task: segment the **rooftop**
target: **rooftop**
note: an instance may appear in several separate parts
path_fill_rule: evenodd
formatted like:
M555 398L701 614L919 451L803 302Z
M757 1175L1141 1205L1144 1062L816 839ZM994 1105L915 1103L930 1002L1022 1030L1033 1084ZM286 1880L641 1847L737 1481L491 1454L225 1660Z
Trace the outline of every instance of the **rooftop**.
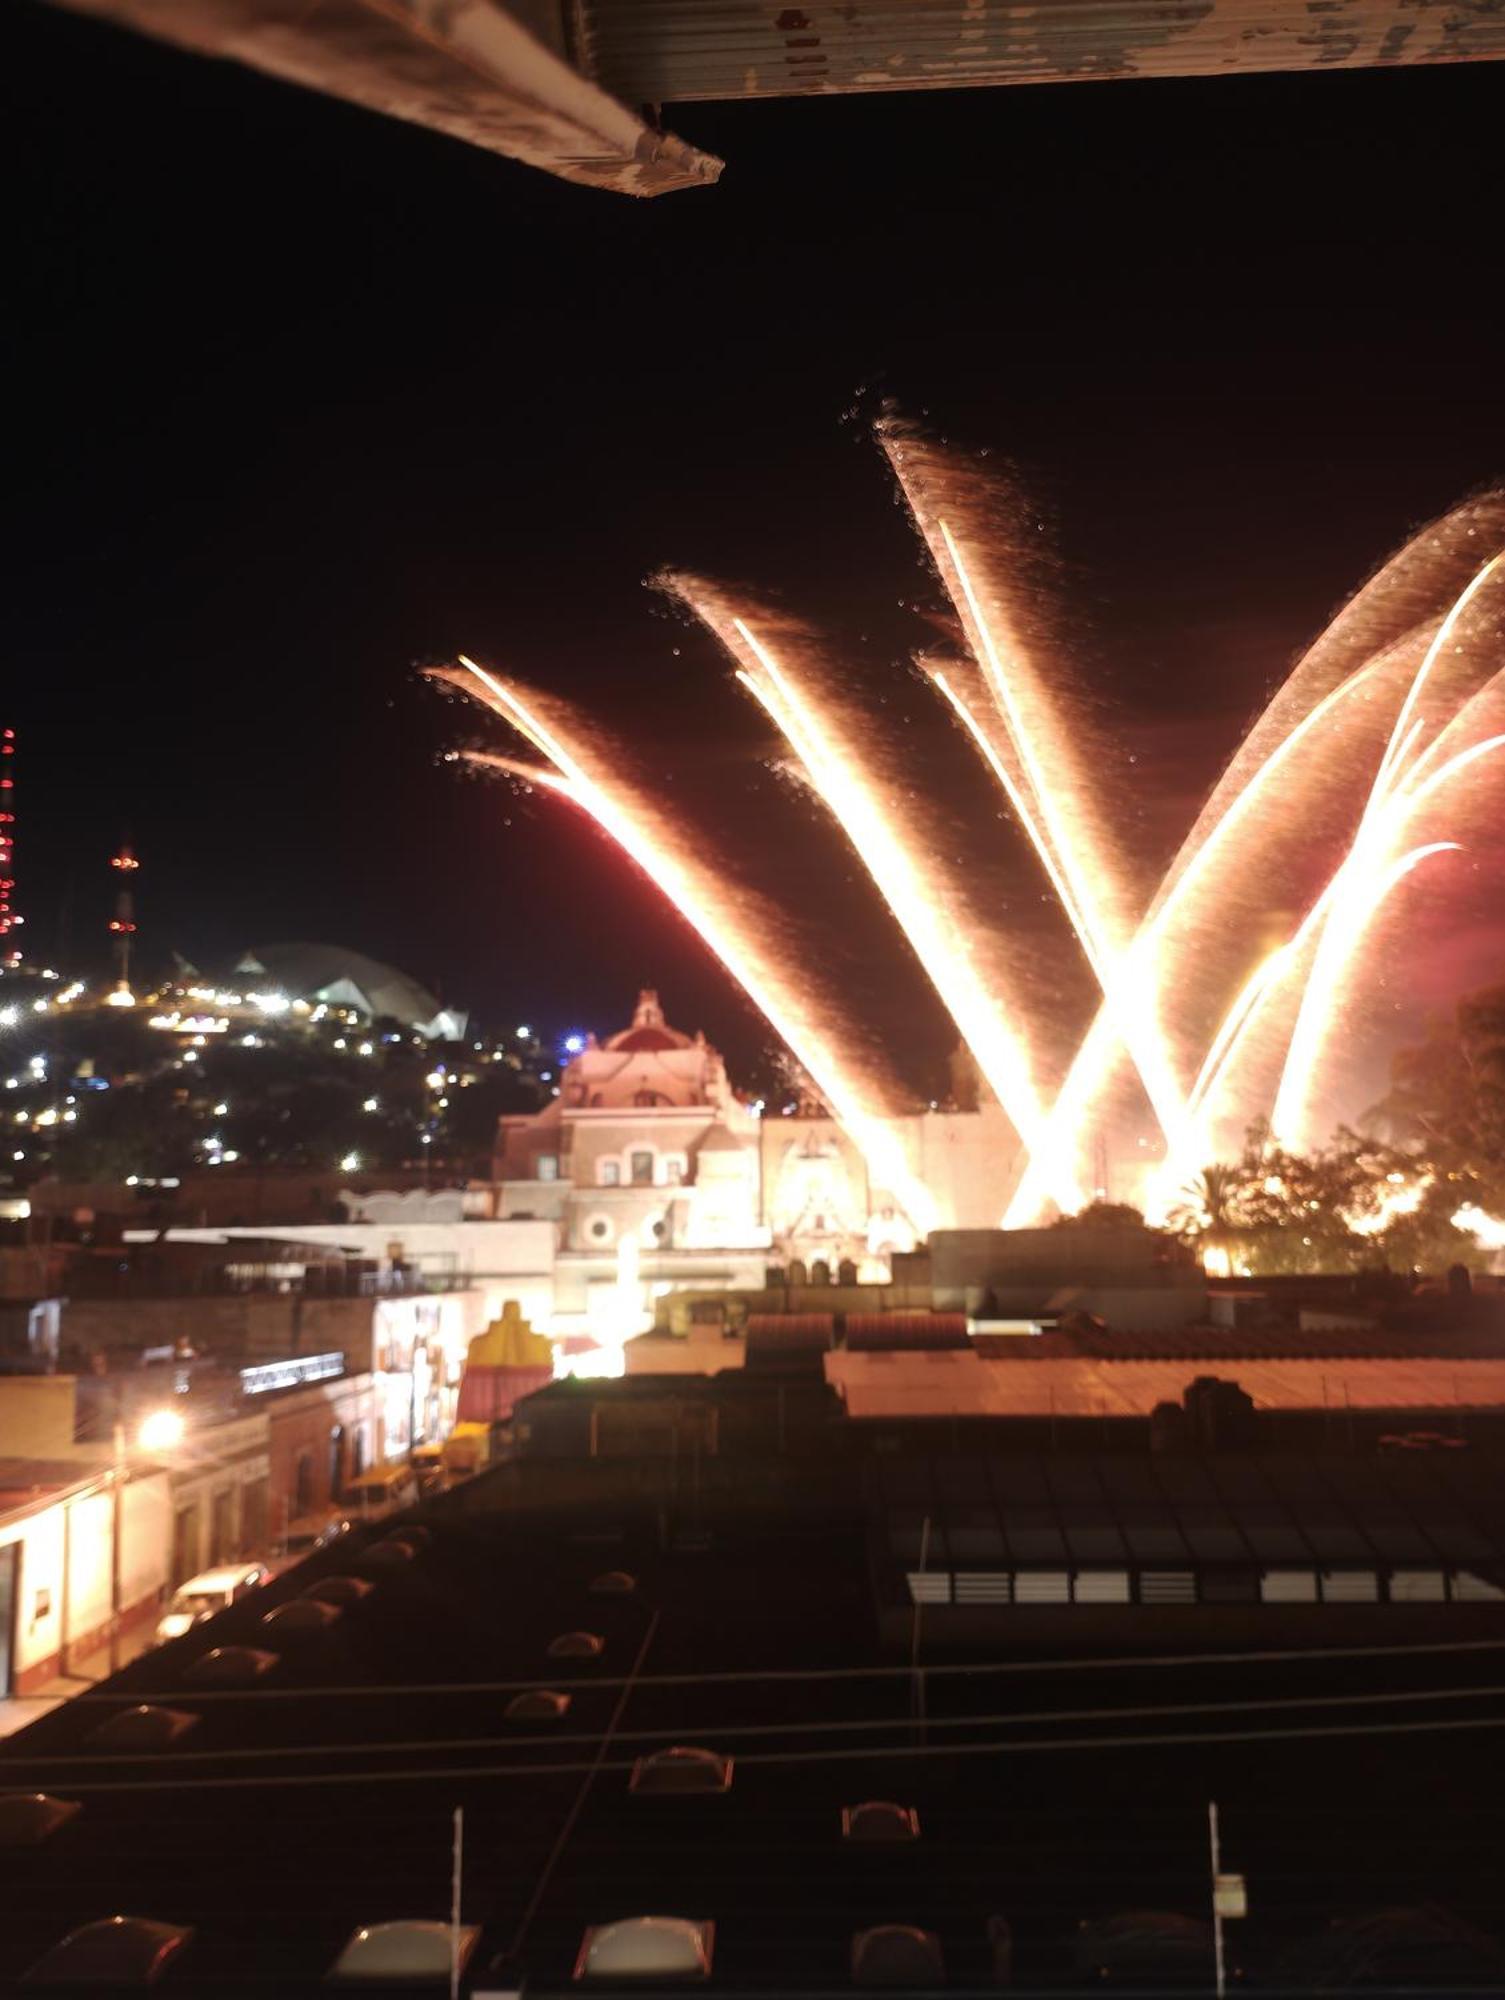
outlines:
M13 1978L72 1927L118 1910L195 1927L183 1991L311 1997L357 1926L448 1916L453 1809L464 1807L464 1921L480 1928L469 1972L522 1967L531 1992L566 1992L587 1927L650 1913L715 1922L713 1988L744 1993L849 1991L852 1934L891 1921L936 1932L952 1989L992 1991L1005 1923L1021 1987L1079 1983L1080 1922L1125 1910L1206 1911L1207 1798L1220 1802L1226 1865L1246 1873L1255 1917L1232 1940L1236 1959L1258 1971L1313 1945L1328 1920L1387 1903L1439 1902L1486 1930L1499 1911L1497 1858L1505 1822L1493 1771L1505 1605L1477 1602L1130 1607L1138 1626L1103 1626L1119 1606L1012 1606L1014 1640L933 1631L914 1609L886 1622L870 1537L930 1517L931 1560L1050 1571L1086 1558L1017 1537L1118 1526L1152 1505L1225 1565L1220 1520L1234 1522L1240 1571L1251 1566L1248 1526L1278 1514L1309 1539L1277 1560L1336 1571L1376 1567L1373 1542L1335 1554L1334 1537L1359 1514L1477 1538L1440 1552L1501 1574L1505 1535L1495 1464L1457 1455L1401 1466L1304 1458L1165 1464L1107 1454L968 1455L940 1452L837 1483L822 1460L703 1461L579 1459L500 1467L430 1508L407 1556L379 1561L358 1541L322 1554L7 1744L3 1780L81 1800L84 1810L49 1842L24 1854L0 1951L0 1979ZM180 1746L123 1761L100 1759L87 1734L113 1707L150 1698L201 1718ZM376 1588L322 1631L274 1636L261 1618L322 1574L364 1570ZM679 1746L733 1760L726 1790L631 1788L637 1760ZM249 1693L196 1687L187 1670L212 1645L274 1649L278 1665ZM843 1813L870 1799L914 1812L918 1839L857 1844L843 1837ZM553 1720L504 1712L528 1686L570 1695ZM549 1657L552 1640L582 1630L602 1640L596 1656ZM974 1557L958 1538L982 1529L1009 1540Z

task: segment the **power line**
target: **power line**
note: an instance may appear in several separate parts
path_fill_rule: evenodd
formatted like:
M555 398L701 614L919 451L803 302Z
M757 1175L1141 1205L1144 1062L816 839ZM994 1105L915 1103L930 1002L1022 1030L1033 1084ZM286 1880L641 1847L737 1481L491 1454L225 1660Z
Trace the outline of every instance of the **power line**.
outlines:
M923 1669L927 1679L1144 1669L1317 1662L1337 1660L1444 1656L1505 1651L1505 1638L1340 1647L1268 1649L1237 1652L1133 1655L927 1664ZM42 1694L7 1696L8 1702L50 1702L52 1712L82 1704L190 1700L194 1702L319 1700L364 1697L506 1694L557 1688L558 1677L508 1680L378 1684L334 1684L308 1688L195 1689L190 1684L155 1690L119 1689L113 1692L95 1689L62 1699ZM645 1676L596 1676L569 1683L574 1692L617 1690L629 1684L639 1689L814 1681L908 1679L913 1669L907 1664L894 1666L752 1669Z
M556 1868L604 1761L612 1739L612 1733L625 1711L632 1691L630 1678L620 1695L607 1730L602 1737L596 1758L585 1776L540 1873L513 1935L507 1956L516 1960ZM660 1622L660 1613L655 1610L634 1662L634 1675L645 1662Z
M1189 1732L1051 1739L1047 1738L999 1739L976 1744L900 1745L846 1749L749 1752L738 1761L755 1766L802 1765L1035 1754L1084 1750L1123 1749L1453 1733L1469 1729L1505 1729L1505 1717L1422 1719L1408 1722L1320 1725L1247 1731ZM450 1784L507 1778L534 1779L631 1770L633 1761L595 1760L553 1765L532 1764L328 1773L255 1774L223 1778L167 1778L66 1783L68 1793L112 1793L407 1783Z
M1091 1721L1142 1720L1162 1716L1212 1715L1480 1700L1505 1696L1505 1684L1483 1686L1252 1698L1221 1702L1157 1703L1137 1706L976 1714L933 1718L933 1727L956 1730L971 1727L1050 1725ZM419 1754L516 1748L520 1738L514 1733L504 1736L369 1741L153 1751L36 1753L0 1761L21 1766L138 1763L144 1758L176 1764L332 1756ZM876 1732L910 1728L913 1718L908 1717L850 1717L758 1723L694 1723L695 1733L717 1740ZM605 1731L550 1734L539 1749L617 1742L662 1742L682 1733L678 1724L628 1730L617 1727L632 1689L626 1685Z

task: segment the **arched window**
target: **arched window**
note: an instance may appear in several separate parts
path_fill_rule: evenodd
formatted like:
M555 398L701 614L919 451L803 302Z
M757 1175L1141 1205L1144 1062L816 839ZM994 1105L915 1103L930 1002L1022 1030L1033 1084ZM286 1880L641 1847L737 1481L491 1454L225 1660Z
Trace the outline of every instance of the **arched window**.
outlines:
M636 1186L652 1185L654 1178L654 1155L652 1150L634 1150L630 1156L630 1174L632 1184Z

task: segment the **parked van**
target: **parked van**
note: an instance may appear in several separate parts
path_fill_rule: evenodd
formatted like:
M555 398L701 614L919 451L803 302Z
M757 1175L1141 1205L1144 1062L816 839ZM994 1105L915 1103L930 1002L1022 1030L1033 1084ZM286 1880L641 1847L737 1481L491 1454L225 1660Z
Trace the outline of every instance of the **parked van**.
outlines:
M376 1520L413 1504L419 1497L418 1483L412 1467L405 1461L370 1468L347 1487L343 1503L354 1519Z
M228 1565L205 1571L190 1579L177 1590L157 1625L156 1636L159 1644L183 1636L197 1624L213 1616L267 1580L270 1572L266 1564Z

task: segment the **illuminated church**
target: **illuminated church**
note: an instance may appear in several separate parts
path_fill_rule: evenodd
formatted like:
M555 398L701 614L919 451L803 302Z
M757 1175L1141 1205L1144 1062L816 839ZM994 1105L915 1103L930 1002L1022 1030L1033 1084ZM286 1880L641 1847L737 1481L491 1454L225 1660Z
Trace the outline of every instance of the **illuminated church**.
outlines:
M864 1157L824 1107L808 1101L788 1116L765 1117L733 1093L722 1057L705 1039L670 1027L655 991L644 990L628 1027L600 1042L592 1035L563 1070L557 1096L538 1114L505 1116L499 1122L494 1170L498 1218L551 1220L559 1233L554 1276L556 1328L621 1332L650 1313L652 1297L678 1288L761 1287L769 1265L798 1261L812 1274L885 1276L890 1253L914 1247L915 1231L887 1191L872 1185ZM931 1189L946 1226L996 1227L1014 1179L1017 1145L1001 1110L929 1111L894 1121L912 1171Z

